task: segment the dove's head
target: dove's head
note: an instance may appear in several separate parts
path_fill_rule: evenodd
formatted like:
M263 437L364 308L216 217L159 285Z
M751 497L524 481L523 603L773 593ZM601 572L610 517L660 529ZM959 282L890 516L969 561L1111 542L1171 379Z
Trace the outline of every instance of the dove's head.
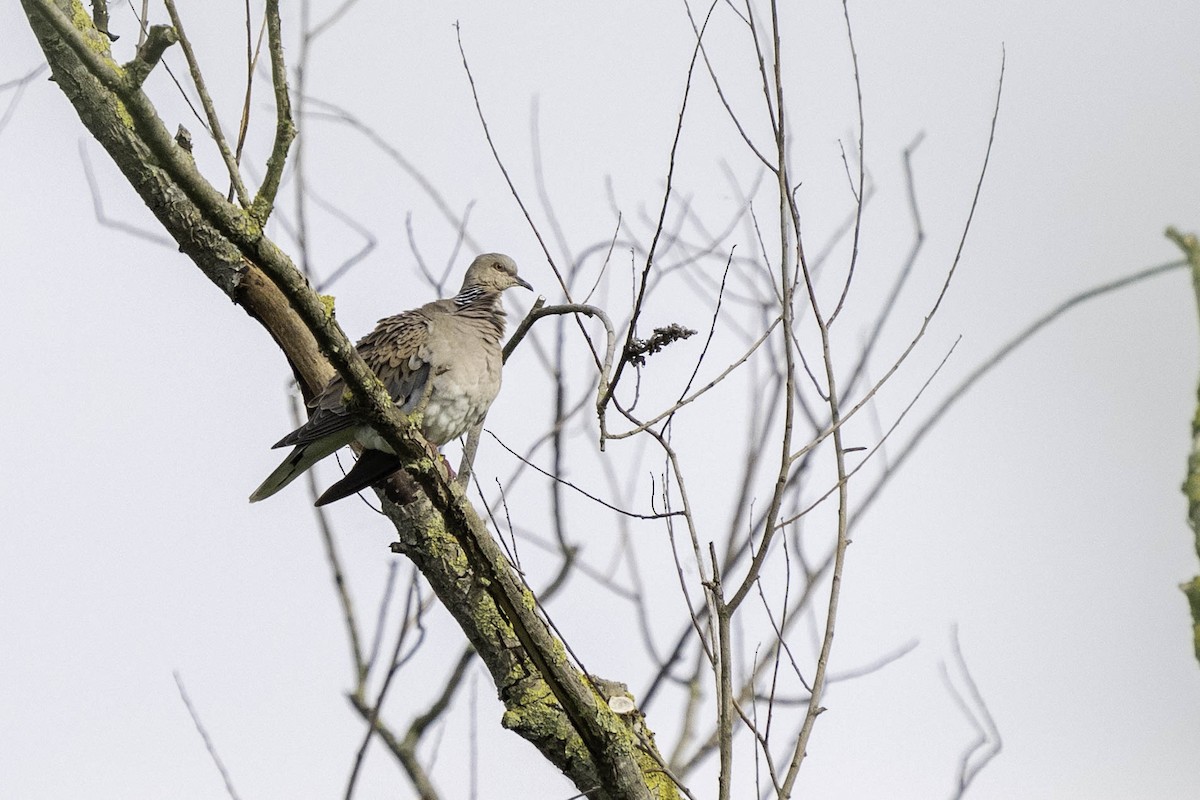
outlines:
M462 287L462 291L477 287L491 292L500 292L511 287L518 286L532 290L532 286L517 275L517 266L510 256L497 253L488 253L476 257L466 271Z

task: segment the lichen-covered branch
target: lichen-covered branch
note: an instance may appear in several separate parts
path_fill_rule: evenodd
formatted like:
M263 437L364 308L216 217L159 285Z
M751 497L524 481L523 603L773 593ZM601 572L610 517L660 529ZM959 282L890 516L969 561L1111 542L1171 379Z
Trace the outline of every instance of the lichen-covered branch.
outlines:
M1182 488L1188 502L1188 522L1194 533L1197 555L1200 556L1200 392L1198 392L1198 405L1192 421L1192 447L1187 460L1187 473ZM1170 227L1165 234L1184 252L1192 273L1198 311L1200 311L1200 242L1194 234L1184 234ZM1189 600L1193 621L1193 636L1195 657L1200 661L1200 575L1180 586Z
M296 130L292 117L288 86L286 65L284 60L278 0L268 0L266 7L267 28L276 111L276 130L274 143L267 164L266 173L251 207L251 212L260 225L265 225L273 207L290 147L296 135Z

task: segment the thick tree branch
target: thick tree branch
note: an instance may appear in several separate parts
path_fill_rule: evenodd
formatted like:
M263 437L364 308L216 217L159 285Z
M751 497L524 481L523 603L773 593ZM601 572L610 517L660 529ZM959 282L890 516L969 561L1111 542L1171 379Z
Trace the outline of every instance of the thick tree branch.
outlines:
M335 370L346 380L357 410L408 463L408 471L430 500L403 507L384 504L401 536L396 548L413 558L491 671L507 707L504 722L535 744L583 790L598 798L675 797L678 793L640 746L634 732L601 701L538 614L535 599L513 570L458 486L452 485L435 451L422 439L415 425L400 413L333 318L332 307L311 288L289 258L266 236L254 214L227 201L198 171L189 153L179 147L139 85L112 58L107 44L78 0L21 0L58 83L93 136L104 147L180 247L229 296L263 324L286 353L304 386L321 387Z

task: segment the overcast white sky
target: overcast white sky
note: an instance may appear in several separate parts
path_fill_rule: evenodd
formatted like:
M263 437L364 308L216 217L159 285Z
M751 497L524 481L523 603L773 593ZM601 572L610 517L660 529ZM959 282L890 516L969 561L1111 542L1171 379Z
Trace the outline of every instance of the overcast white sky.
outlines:
M57 86L38 79L0 135L0 270L6 300L0 322L5 425L0 460L0 795L13 798L222 797L224 790L178 698L171 671L180 671L244 798L340 796L362 726L341 695L349 687L345 645L320 543L301 491L250 507L244 497L275 464L266 448L288 428L285 363L266 335L175 251L96 223L78 149L86 143L109 216L153 232L156 223L84 131ZM949 796L958 753L972 736L937 678L956 623L966 657L1004 738L1004 750L973 787L971 798L1192 798L1200 785L1200 680L1181 583L1198 572L1181 485L1197 386L1196 307L1188 275L1179 271L1083 306L1052 325L979 385L939 426L866 519L850 551L834 670L859 666L914 638L919 648L884 671L834 689L819 720L801 781L803 795L826 798L920 798ZM944 392L1026 323L1078 290L1178 257L1163 228L1200 229L1200 4L1184 0L1141 6L1114 2L853 4L867 124L867 163L879 192L862 258L861 298L876 297L909 242L900 151L924 131L914 164L929 245L896 336L911 336L954 249L984 150L1003 44L1008 61L993 162L960 271L909 378L915 387L958 337L962 340L933 393ZM451 26L458 19L494 135L528 188L531 104L537 101L547 186L568 235L585 244L612 234L606 177L627 217L656 206L691 42L682 4L621 2L568 10L566 4L392 3L364 0L314 50L311 94L343 104L395 145L461 209L473 201L471 233L483 248L510 252L539 290L556 300L552 278L482 142ZM454 233L406 174L346 128L315 119L308 129L314 187L377 235L380 247L337 287L339 321L356 338L380 317L431 299L415 274L403 224L407 213L432 262L440 263ZM854 136L853 98L839 4L826 2L787 12L795 164L810 231L827 230L847 209L838 140ZM494 691L479 671L480 797L570 797L572 789L523 742L498 730ZM708 91L696 91L697 126L685 143L682 191L716 214L731 201L718 164L731 133ZM215 86L237 78L241 2L179 4ZM336 510L362 607L370 610L389 563L389 530L355 503ZM644 686L644 664L625 662L582 591L580 605L556 612L556 622L604 676ZM0 7L0 83L29 71L41 57L17 3ZM520 442L536 364L512 365L488 426ZM467 796L464 763L451 755L468 733L467 693L447 725L436 778L448 797ZM373 753L360 797L411 796L407 783L382 753ZM323 216L315 256L326 271L359 246L355 234ZM171 126L188 120L157 72L151 85ZM136 37L128 9L113 10L121 47ZM904 391L880 399L880 417L890 419L907 400ZM241 97L229 90L217 98L230 127ZM493 446L483 462L502 475L512 467ZM401 697L426 690L414 672ZM601 530L583 544L609 552ZM432 652L457 653L449 635Z

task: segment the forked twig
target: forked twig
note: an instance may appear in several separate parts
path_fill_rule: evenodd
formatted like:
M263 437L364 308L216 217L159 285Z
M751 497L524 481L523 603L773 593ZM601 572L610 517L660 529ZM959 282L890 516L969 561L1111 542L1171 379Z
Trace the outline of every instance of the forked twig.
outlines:
M973 678L963 656L958 634L958 627L956 623L952 628L951 643L955 664L967 690L966 698L955 686L945 662L938 662L943 682L959 710L976 731L976 737L961 753L955 790L951 796L952 800L962 800L975 777L1001 752L1003 743L999 730L978 687Z

